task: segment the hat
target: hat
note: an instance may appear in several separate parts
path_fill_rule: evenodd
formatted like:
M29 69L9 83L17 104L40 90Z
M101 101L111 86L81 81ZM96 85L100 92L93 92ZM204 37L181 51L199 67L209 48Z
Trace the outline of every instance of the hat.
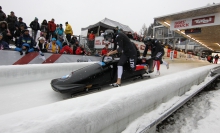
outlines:
M12 10L10 13L14 13Z
M35 20L38 20L37 16L36 18L35 16Z
M17 18L20 19L24 19L21 17Z
M64 23L67 24L68 24L68 22Z
M56 38L52 38L52 41L56 41Z
M44 40L45 42L45 38L43 37L39 37L38 41L39 40Z

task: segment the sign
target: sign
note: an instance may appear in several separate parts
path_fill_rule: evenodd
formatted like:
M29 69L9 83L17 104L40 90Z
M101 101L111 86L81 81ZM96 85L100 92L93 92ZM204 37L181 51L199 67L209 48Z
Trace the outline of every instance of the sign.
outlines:
M214 23L215 19L215 16L210 16L201 18L192 19L192 26L196 25L200 25L205 24Z
M193 29L187 29L185 30L185 34L192 34L201 33L201 28L195 28Z
M201 16L190 18L183 19L179 20L175 20L170 22L170 30L173 30L188 29L202 27L217 25L220 25L220 13L215 13L217 14L210 14L202 16Z

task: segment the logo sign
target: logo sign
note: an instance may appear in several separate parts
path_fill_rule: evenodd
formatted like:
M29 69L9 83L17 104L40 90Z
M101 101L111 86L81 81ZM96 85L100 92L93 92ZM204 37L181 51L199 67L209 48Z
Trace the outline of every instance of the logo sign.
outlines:
M210 16L201 18L192 19L192 26L197 25L208 24L216 22L215 21L215 16Z
M188 22L185 20L181 20L179 21L175 21L174 24L174 28L178 28L176 29L181 28L185 27L183 28L188 27L189 27L189 22Z
M185 30L185 34L192 34L201 33L201 28L194 28L192 29L187 29Z

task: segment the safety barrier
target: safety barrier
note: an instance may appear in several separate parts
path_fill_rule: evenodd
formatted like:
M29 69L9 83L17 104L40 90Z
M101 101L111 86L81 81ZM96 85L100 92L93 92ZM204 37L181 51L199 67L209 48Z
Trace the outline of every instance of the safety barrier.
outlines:
M119 88L101 92L94 95L89 95L52 104L44 106L34 108L0 116L0 131L5 133L10 132L17 132L19 131L23 133L28 132L64 132L68 133L72 132L77 133L115 133L123 131L130 122L141 116L145 113L153 110L158 107L161 103L165 103L175 96L180 96L187 92L193 85L197 85L203 82L207 76L210 70L216 66L214 65L207 65L209 66L200 67L200 69L190 69L190 70L168 75L166 77L167 80L164 81L164 77L159 77L154 79L132 84L128 86L123 86ZM59 65L60 69L63 67ZM40 69L44 69L43 67ZM191 78L191 80L187 79ZM34 127L32 126L34 123Z
M66 63L48 64L43 64L45 65L39 64L20 65L10 65L0 66L1 71L0 72L0 84L1 86L6 85L18 83L26 83L32 81L42 80L46 79L58 78L65 75L69 74L71 71L76 70L85 66L87 66L94 63L95 62L85 62L81 63Z
M0 55L0 65L15 65L32 64L37 64L54 63L62 63L77 62L78 59L82 59L84 58L91 61L100 61L101 59L101 57L92 56L74 55L60 54L44 53L44 56L45 60L43 60L41 54L40 56L38 52L33 52L26 55L22 55L21 57L20 53L15 51L1 50Z

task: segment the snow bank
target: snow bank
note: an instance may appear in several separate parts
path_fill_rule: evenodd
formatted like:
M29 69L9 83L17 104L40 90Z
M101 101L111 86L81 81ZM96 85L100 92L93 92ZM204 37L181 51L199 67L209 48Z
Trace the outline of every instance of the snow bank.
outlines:
M0 66L0 84L1 86L11 84L19 83L23 83L31 81L41 80L54 78L56 77L58 78L64 75L68 74L72 71L94 63L95 62L85 62L81 63L66 63L48 64L37 64L19 65L10 65Z
M18 132L26 133L51 132L56 133L60 132L71 133L98 133L96 132L107 133L120 132L124 130L129 123L145 113L155 109L159 105L171 99L176 96L181 96L190 89L192 85L201 83L206 78L209 71L217 65L210 65L172 74L152 79L105 91L94 94L67 100L43 106L16 112L0 116L0 132L9 133Z

